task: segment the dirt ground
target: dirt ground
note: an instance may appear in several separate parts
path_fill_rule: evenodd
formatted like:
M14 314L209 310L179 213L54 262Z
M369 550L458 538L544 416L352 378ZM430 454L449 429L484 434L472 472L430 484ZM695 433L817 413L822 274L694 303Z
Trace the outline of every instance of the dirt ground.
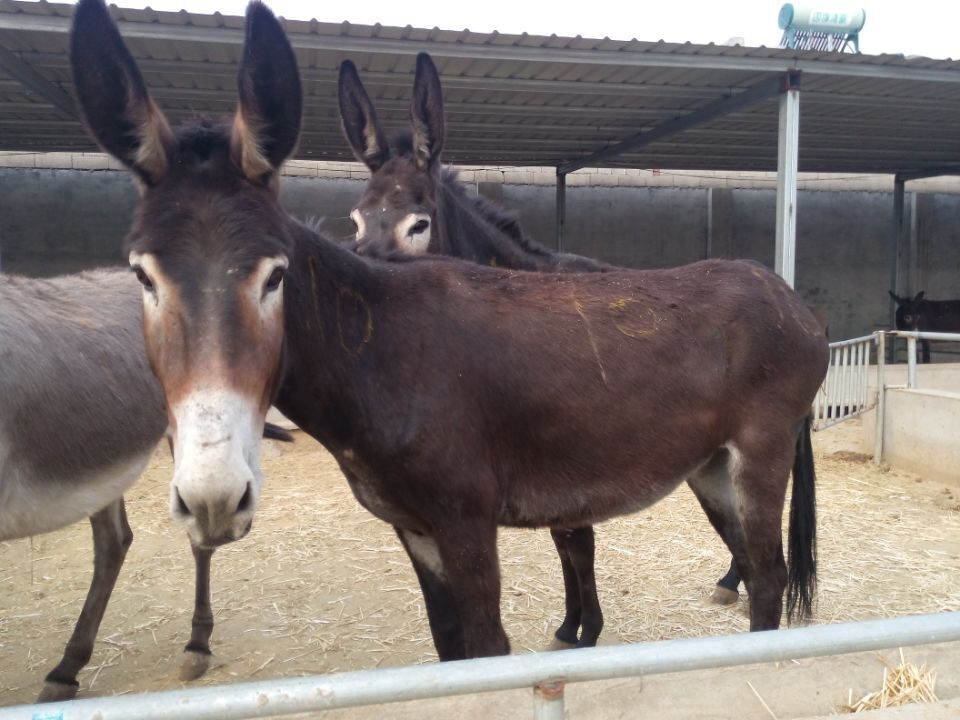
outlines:
M267 443L264 467L268 480L252 533L241 542L220 549L214 557L213 594L217 626L212 640L217 664L197 685L409 664L436 659L414 573L391 529L358 506L332 458L316 443L299 433L295 446ZM859 428L849 424L816 435L820 566L817 624L960 609L960 491L913 475L878 469L854 448ZM745 605L711 606L706 600L730 558L685 486L653 508L597 527L598 583L606 620L602 645L746 631ZM80 676L80 697L183 687L177 676L182 647L188 639L193 595L193 564L186 538L168 517L166 504L172 459L161 446L147 472L126 500L135 539L105 618L92 662ZM59 658L86 593L93 561L89 525L81 523L48 535L0 543L0 706L33 701L47 672ZM503 619L516 654L545 648L562 616L562 581L548 531L502 530ZM809 691L790 681L798 697Z

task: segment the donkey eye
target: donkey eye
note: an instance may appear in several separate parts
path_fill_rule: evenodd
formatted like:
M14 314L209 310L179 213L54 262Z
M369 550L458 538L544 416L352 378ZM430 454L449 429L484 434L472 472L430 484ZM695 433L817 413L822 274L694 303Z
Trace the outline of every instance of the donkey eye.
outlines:
M284 269L281 267L276 267L271 273L266 282L264 292L272 292L277 290L284 276Z
M410 235L420 234L425 232L429 228L430 224L429 220L421 219L412 226L409 232Z
M152 282L140 265L135 265L131 267L137 279L146 291L150 292L155 292L155 288Z

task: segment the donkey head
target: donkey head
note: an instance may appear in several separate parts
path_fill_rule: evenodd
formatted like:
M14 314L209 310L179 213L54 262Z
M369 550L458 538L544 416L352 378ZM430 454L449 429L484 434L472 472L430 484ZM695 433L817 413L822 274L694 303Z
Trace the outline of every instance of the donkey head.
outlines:
M209 547L241 538L249 531L262 487L259 443L266 413L281 378L283 354L283 278L292 244L287 217L277 200L277 169L295 151L302 112L301 86L295 58L281 26L265 5L252 1L246 14L246 37L239 77L239 108L231 121L194 120L174 130L150 97L143 78L101 0L80 0L74 16L71 49L74 84L86 124L97 143L133 171L141 191L128 242L130 265L143 286L144 332L149 360L164 389L174 444L175 466L171 492L171 514L184 523L193 543Z
M349 61L344 61L340 68L338 89L339 103L343 130L354 155L370 169L372 174L366 190L350 216L356 226L356 248L359 253L382 257L397 252L416 255L427 253L436 221L437 194L440 177L440 156L444 139L444 122L442 92L438 73L429 55L421 53L417 58L411 106L412 133L400 133L388 142L379 125L373 105L360 80L356 67Z
M919 292L914 298L904 297L900 297L889 290L890 297L896 302L897 306L895 321L896 330L917 330L922 321L924 291Z

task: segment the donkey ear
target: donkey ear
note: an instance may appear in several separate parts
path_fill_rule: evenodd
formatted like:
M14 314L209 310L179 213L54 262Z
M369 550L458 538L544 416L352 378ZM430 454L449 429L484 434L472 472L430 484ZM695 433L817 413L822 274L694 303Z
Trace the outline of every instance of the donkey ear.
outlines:
M302 87L295 54L279 21L266 6L257 0L253 0L247 7L245 44L238 77L239 105L232 128L231 149L235 161L250 181L261 182L269 180L280 167L295 151L300 133L302 114Z
M913 302L916 303L922 301L925 295L925 291L921 291L914 297Z
M438 72L430 56L426 53L421 53L417 56L415 77L411 105L411 117L413 129L413 137L415 162L421 170L428 170L439 164L440 156L444 141L445 127L442 91Z
M338 84L338 98L343 132L357 160L363 163L374 173L388 160L389 150L388 145L377 120L374 107L360 79L355 65L346 59L340 66Z
M101 147L129 167L148 185L158 183L167 171L173 144L173 136L168 123L149 95L144 81L131 54L123 42L103 0L80 0L75 9L70 42L70 54L74 87L86 126Z
M893 300L899 305L903 304L906 300L903 298L901 298L892 291L888 289L888 293Z

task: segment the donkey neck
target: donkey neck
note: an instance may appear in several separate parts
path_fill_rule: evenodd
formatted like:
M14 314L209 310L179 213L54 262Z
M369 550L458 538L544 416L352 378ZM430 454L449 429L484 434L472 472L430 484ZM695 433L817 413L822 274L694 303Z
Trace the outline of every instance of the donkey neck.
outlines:
M379 380L389 388L389 364L375 354L374 340L380 334L379 319L387 303L392 265L370 262L301 226L295 237L295 245L284 287L285 339L285 373L275 404L284 414L333 451L348 445L362 420L371 384Z

